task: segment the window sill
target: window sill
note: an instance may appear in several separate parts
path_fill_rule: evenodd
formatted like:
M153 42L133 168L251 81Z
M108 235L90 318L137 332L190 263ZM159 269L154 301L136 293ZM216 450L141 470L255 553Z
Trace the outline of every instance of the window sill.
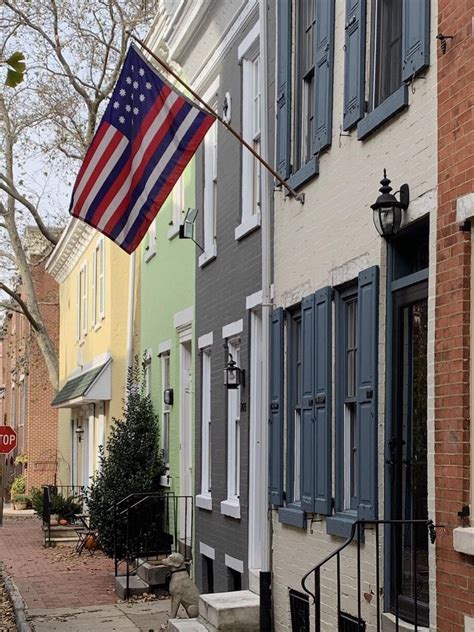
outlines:
M296 189L307 183L312 178L319 174L319 164L318 159L315 157L298 170L298 171L291 175L287 182L290 187Z
M363 140L398 113L408 107L409 103L408 94L408 85L404 84L371 112L366 115L357 125L358 140Z
M240 519L241 515L240 514L240 504L238 499L227 499L220 503L221 514L237 519Z
M238 241L255 230L260 227L261 223L261 216L260 211L256 213L251 215L243 221L240 225L235 228L234 236L236 241Z
M102 323L103 322L100 322L96 323L93 327L93 331L96 332L101 329Z
M457 527L453 529L453 547L457 552L472 556L474 556L474 527Z
M280 523L296 527L303 529L306 528L306 515L304 511L300 508L296 507L286 507L278 509L278 519Z
M170 227L167 233L167 236L168 240L172 240L173 239L177 236L179 235L179 225L174 225Z
M212 497L209 495L203 494L199 494L201 495L196 495L195 501L196 507L200 508L205 510L212 511Z
M335 515L327 518L326 523L326 530L329 535L340 537L347 539L350 537L353 524L357 521L357 513L348 511L335 514ZM353 537L354 541L357 541L357 529ZM363 529L361 529L361 541L364 538Z
M145 248L144 262L147 263L156 255L156 245L152 247L149 247L149 246Z
M212 261L217 257L217 248L215 244L209 249L201 254L198 260L198 264L200 268L201 268L205 266Z
M397 629L400 632L410 632L415 631L415 626L411 624L403 621L400 617L397 624L395 615L387 612L383 612L382 615L382 628L383 632L395 632ZM418 625L416 629L420 632L429 632L429 628L423 627Z

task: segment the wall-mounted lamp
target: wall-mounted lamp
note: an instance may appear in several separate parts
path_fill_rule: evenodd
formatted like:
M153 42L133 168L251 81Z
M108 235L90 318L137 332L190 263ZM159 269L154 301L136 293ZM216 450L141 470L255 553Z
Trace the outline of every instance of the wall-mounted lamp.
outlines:
M391 191L390 181L387 177L385 168L383 178L380 182L381 186L379 190L381 194L378 197L375 203L371 205L373 212L373 218L374 224L379 234L384 237L389 237L397 234L401 226L402 220L402 210L407 210L409 203L409 186L406 184L401 185L400 190L395 193L399 193L399 201Z
M174 392L172 388L168 388L164 390L163 395L163 401L165 405L172 406L174 401Z
M224 370L224 384L227 389L237 389L241 385L243 385L244 381L245 371L238 367L233 359L232 354L228 352L228 360L226 366Z
M77 426L75 430L76 435L79 443L81 443L82 442L82 438L84 433L84 428L83 430L82 426Z
M188 208L186 215L183 222L179 227L179 239L189 239L193 241L198 247L203 253L204 251L201 245L196 242L194 238L194 224L197 216L198 210L193 208Z

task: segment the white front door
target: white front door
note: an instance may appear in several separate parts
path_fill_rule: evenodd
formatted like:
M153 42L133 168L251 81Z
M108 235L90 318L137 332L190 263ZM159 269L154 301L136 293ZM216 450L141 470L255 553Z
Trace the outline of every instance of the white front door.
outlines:
M192 392L192 348L191 339L180 343L180 488L179 492L180 496L192 496L193 489L192 478L192 407L193 403ZM189 502L182 499L179 504L180 522L180 537L188 540L191 536L191 506L192 498Z

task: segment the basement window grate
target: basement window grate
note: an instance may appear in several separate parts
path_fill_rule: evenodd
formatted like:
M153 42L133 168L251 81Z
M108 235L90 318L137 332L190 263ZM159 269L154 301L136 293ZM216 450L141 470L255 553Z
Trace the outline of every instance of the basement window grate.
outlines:
M366 622L355 617L347 613L341 612L339 614L339 626L338 628L339 632L365 632L366 628Z
M308 595L297 591L293 589L289 589L289 593L290 605L292 632L310 632L310 622L309 599Z

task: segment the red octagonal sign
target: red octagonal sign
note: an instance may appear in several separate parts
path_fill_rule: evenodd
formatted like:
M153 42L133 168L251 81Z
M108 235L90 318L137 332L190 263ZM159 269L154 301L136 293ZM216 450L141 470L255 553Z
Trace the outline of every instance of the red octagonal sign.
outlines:
M12 427L6 426L0 426L0 454L7 454L16 448L17 442L17 436L16 432Z

